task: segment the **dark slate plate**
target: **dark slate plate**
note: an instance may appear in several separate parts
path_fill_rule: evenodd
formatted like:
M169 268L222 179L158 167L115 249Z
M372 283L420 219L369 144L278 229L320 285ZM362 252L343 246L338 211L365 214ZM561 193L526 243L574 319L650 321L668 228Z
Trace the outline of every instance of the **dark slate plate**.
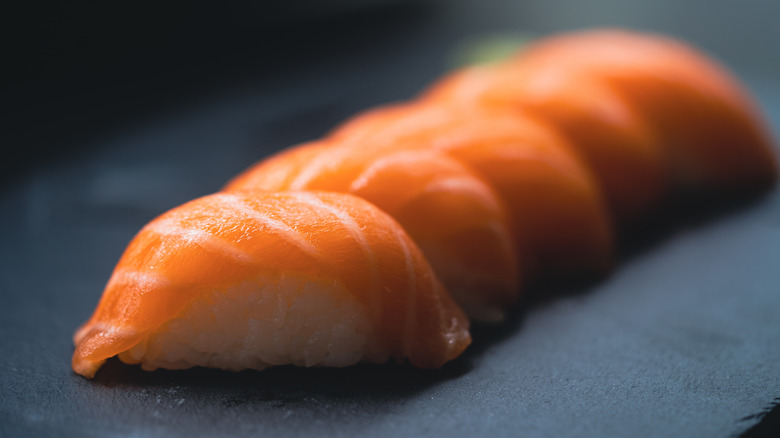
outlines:
M401 366L361 366L344 369L300 369L285 367L259 372L230 373L203 369L147 373L111 360L93 381L71 373L72 333L91 313L111 270L127 242L144 223L172 206L217 190L231 176L277 148L319 136L338 121L369 105L410 96L441 73L447 51L458 34L447 23L418 34L414 46L403 39L382 43L375 58L366 53L261 85L209 96L90 140L93 146L57 162L29 169L0 192L0 291L3 299L0 313L0 436L189 436L194 435L273 436L520 436L734 436L755 425L780 391L780 191L702 216L648 237L641 246L632 246L614 275L523 311L502 327L475 331L475 344L462 357L438 371L420 371ZM760 101L776 133L780 130L780 83L760 72L743 76ZM486 29L477 13L470 20L459 10L466 30ZM572 26L565 17L547 24L549 28Z

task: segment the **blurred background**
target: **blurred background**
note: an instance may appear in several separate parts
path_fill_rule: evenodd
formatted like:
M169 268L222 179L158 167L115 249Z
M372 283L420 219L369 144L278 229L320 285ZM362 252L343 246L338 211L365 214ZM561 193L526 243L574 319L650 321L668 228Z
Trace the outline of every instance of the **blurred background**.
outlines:
M780 14L780 2L757 0L739 2L695 0L543 0L468 0L297 0L274 2L229 0L224 2L43 2L6 6L5 71L10 77L3 81L0 100L5 107L0 141L8 157L0 163L0 183L7 185L44 166L64 160L81 160L90 150L133 149L138 156L163 149L185 161L187 154L210 161L209 189L258 158L281 147L320 136L328 128L361 109L388 101L407 99L462 59L463 48L482 40L519 38L595 26L617 26L668 33L696 44L753 81L771 82L780 76L780 53L776 21ZM170 123L181 122L171 142L185 142L186 131L199 140L185 144L158 144L143 135L121 145L116 141L151 126ZM219 148L233 156L217 159L207 148Z

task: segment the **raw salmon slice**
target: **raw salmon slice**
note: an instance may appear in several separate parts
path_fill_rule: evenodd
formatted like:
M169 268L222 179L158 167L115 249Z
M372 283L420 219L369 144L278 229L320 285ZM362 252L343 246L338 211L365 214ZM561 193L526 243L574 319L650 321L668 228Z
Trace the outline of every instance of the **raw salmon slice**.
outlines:
M284 364L344 366L360 362L383 362L391 358L425 368L438 367L458 356L470 342L467 318L449 296L421 252L396 221L366 201L350 195L327 193L258 192L250 194L217 194L200 198L167 212L144 227L124 252L91 319L73 335L76 346L72 364L75 372L91 378L107 358L117 355L127 363L141 363L145 369L205 366L235 370Z
M659 208L666 199L670 177L665 154L652 129L643 121L642 117L613 90L600 83L571 74L554 63L539 68L530 68L520 62L465 68L440 81L424 94L422 100L443 105L515 110L521 117L530 117L548 124L569 141L568 145L590 168L604 194L617 225L629 228Z
M714 197L752 192L768 188L777 179L777 164L770 134L757 106L748 92L724 67L698 50L671 38L656 35L617 30L599 30L565 34L543 40L533 45L509 62L520 68L542 74L552 71L590 81L596 81L611 89L654 130L669 163L673 186L680 193L692 192Z
M349 193L366 199L396 219L419 246L449 291L470 317L478 320L495 322L503 319L505 310L517 302L520 291L517 255L513 246L504 207L491 188L458 161L434 149L400 150L364 147L346 147L338 142L321 141L295 147L258 163L232 180L225 188L226 192L253 190L317 190Z
M526 278L600 275L611 267L613 252L612 224L602 194L589 169L572 151L568 142L548 125L528 117L521 117L514 111L468 108L424 102L375 109L348 121L333 132L330 139L350 147L386 150L417 149L432 149L442 151L470 169L492 188L507 209L510 226Z

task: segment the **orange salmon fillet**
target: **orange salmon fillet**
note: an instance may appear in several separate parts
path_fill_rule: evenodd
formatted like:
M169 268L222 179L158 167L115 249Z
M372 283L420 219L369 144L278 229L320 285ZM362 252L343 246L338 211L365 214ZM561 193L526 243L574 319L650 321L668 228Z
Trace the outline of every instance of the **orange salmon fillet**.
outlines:
M331 140L359 147L386 149L410 148L439 150L468 167L495 191L506 207L510 226L526 276L530 279L564 275L599 275L611 268L613 253L612 225L603 197L589 169L570 149L569 143L548 125L507 111L455 108L423 102L376 109L347 122L332 133Z
M490 187L459 162L439 151L429 148L396 150L345 145L340 142L320 141L296 147L261 162L234 178L225 188L226 192L253 190L319 190L349 193L368 200L398 221L420 247L452 295L471 317L481 321L497 321L503 319L504 310L516 303L520 292L519 263L509 230L504 206Z
M470 342L467 318L452 300L415 244L394 220L367 202L353 196L329 193L256 192L251 194L217 194L197 199L164 214L150 223L134 238L121 258L93 316L74 336L73 369L80 374L91 378L106 359L124 352L142 342L167 322L188 312L189 308L215 290L225 290L234 285L266 278L295 277L323 280L341 284L351 300L357 301L370 316L377 337L392 358L405 359L417 367L438 367L460 354Z

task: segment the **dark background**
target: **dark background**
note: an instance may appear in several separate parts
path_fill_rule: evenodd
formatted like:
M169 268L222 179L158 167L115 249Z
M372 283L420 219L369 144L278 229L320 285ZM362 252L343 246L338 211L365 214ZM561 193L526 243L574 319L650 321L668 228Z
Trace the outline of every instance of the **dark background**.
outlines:
M498 37L536 36L593 26L616 26L667 33L692 42L731 67L755 95L776 134L780 128L780 2L678 1L451 1L417 0L331 1L298 0L285 2L93 3L28 3L3 7L2 155L0 170L0 367L0 436L177 436L202 435L435 436L447 435L548 436L735 436L757 425L780 392L780 272L780 195L776 190L759 200L710 212L661 232L648 233L647 243L627 250L619 270L609 279L523 312L503 327L475 332L476 343L462 358L434 373L393 366L322 370L279 369L235 374L209 370L146 373L111 360L92 382L70 372L71 332L90 315L112 268L129 239L148 220L175 205L219 189L232 175L275 150L317 137L342 120L370 106L410 98L450 68L471 42Z
M775 43L778 2L755 0L736 4L726 1L684 0L634 1L602 0L587 2L559 0L545 1L341 0L243 1L231 0L223 2L136 2L118 5L107 2L27 2L6 6L3 44L4 74L0 100L5 108L0 143L10 156L2 162L2 182L21 174L34 162L57 160L91 145L99 136L131 128L174 108L207 102L215 93L277 88L282 78L311 82L320 74L363 73L358 81L368 88L384 87L402 90L389 98L404 99L449 67L447 53L463 38L517 32L533 35L592 26L616 25L671 33L699 45L736 68L770 77L780 75L780 54ZM415 76L415 83L404 88L383 84L386 75ZM383 102L379 96L367 103ZM395 64L382 59L395 58Z

